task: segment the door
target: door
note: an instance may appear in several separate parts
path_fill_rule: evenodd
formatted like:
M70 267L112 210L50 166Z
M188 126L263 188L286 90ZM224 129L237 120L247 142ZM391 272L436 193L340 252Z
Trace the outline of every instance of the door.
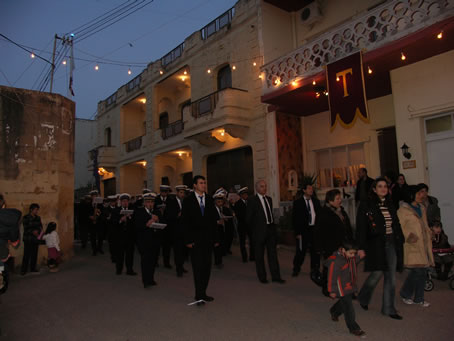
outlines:
M449 157L454 149L454 138L446 138L427 142L427 148L429 171L429 194L437 198L439 202L438 203L441 210L441 218L445 232L452 240L454 236L454 206L452 194L454 191L454 182L452 178L454 174L454 161Z
M396 132L395 127L388 127L378 131L378 141L379 151L380 165L381 175L385 175L388 171L393 171L395 175L399 174L398 151L396 136Z
M110 195L115 195L116 193L116 178L112 178L103 181L104 189L104 197L106 197Z

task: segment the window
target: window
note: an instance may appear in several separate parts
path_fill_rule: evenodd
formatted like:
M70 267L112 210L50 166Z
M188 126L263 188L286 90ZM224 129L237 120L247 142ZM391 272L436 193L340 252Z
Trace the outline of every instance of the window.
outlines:
M221 90L227 88L231 88L232 86L232 81L231 70L229 65L226 65L226 66L220 69L218 73L218 90Z
M112 146L111 141L111 128L109 127L107 128L105 128L105 146L110 147Z
M164 129L168 126L169 122L169 116L167 112L163 112L165 113L161 113L159 117L159 129Z
M426 119L425 123L426 125L426 132L427 134L431 134L449 131L453 129L453 120L452 115L445 115L443 116L436 117L434 118Z
M354 144L317 151L316 150L317 166L317 185L320 187L342 187L356 185L358 168L364 167L365 161L363 144Z

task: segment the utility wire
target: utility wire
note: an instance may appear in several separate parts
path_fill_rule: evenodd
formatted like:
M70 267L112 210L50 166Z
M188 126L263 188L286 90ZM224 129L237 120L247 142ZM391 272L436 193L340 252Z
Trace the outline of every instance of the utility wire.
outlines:
M4 38L6 40L20 48L26 51L30 54L34 54L37 57L46 62L52 65L52 64L53 63L48 60L35 53L34 52L27 49L23 47L19 44L12 40L6 36L0 33L0 36Z

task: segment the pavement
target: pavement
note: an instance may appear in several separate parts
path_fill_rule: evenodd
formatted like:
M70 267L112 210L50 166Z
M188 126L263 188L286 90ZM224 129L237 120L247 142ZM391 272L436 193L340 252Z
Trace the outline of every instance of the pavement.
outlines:
M193 300L193 282L189 263L184 266L190 271L182 278L177 278L174 270L158 268L155 278L159 285L147 290L143 289L140 276L115 275L114 266L107 255L93 257L88 250L81 250L76 247L76 256L62 265L59 273L49 273L44 267L39 275L13 276L8 293L1 297L0 310L0 326L3 332L0 340L123 340L285 340L353 340L357 338L349 334L342 317L337 323L330 320L329 309L334 301L323 296L320 289L309 279L307 259L300 276L291 278L293 252L285 248L278 249L282 277L287 280L286 284L260 284L256 277L254 263L241 263L238 248L234 247L234 254L225 258L225 267L221 270L214 268L207 293L216 299L202 307L186 305ZM401 322L381 315L382 283L378 286L368 311L363 310L354 302L357 322L366 333L369 340L454 340L454 290L450 290L448 282L435 281L435 290L426 294L426 300L433 304L428 308L404 305L398 298L397 308L404 318ZM405 274L398 274L397 289L401 287ZM359 283L363 283L366 275L360 270ZM139 258L136 254L135 271L140 269Z

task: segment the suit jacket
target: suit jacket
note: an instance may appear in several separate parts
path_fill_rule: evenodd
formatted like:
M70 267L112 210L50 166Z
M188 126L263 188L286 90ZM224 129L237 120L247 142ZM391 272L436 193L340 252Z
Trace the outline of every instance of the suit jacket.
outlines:
M270 211L273 219L273 224L268 226L265 212L260 199L257 194L249 199L246 212L246 220L251 229L252 234L254 238L257 242L263 242L266 238L269 232L276 235L276 230L274 222L275 220L273 214L273 206L271 197L266 196L268 202L270 207Z
M233 208L238 222L238 229L242 230L246 230L248 225L246 220L247 214L247 206L243 201L242 199L239 199L235 204Z
M363 179L359 179L357 182L355 194L355 201L358 202L360 201L360 188L361 184L364 180ZM371 187L374 180L372 178L368 177L367 177L365 181L366 187L366 191L368 195L369 192Z
M183 233L181 225L181 214L182 210L179 205L176 197L169 197L166 201L166 207L164 213L164 221L168 224L167 228L171 231L175 237L183 237Z
M147 211L145 207L141 207L136 209L134 215L134 224L137 236L137 240L139 244L142 243L146 243L154 239L159 239L162 232L161 230L151 228L146 226L147 222L152 218L152 215ZM159 217L160 214L161 213L154 209L151 213Z
M295 200L293 204L292 217L292 221L294 230L296 235L303 235L308 232L309 224L309 212L307 208L306 200L305 200L304 196L299 199ZM315 215L317 215L321 207L319 200L314 197L311 198L314 207Z
M204 215L202 215L198 199L196 198L195 191L184 199L183 204L181 219L184 234L185 244L208 245L213 246L213 244L219 242L219 236L217 226L217 213L212 198L205 194L205 203Z
M111 218L112 228L112 232L115 237L120 238L127 238L131 240L135 239L135 234L136 236L133 215L124 222L119 222L123 215L120 214L122 207L116 207L112 212Z

